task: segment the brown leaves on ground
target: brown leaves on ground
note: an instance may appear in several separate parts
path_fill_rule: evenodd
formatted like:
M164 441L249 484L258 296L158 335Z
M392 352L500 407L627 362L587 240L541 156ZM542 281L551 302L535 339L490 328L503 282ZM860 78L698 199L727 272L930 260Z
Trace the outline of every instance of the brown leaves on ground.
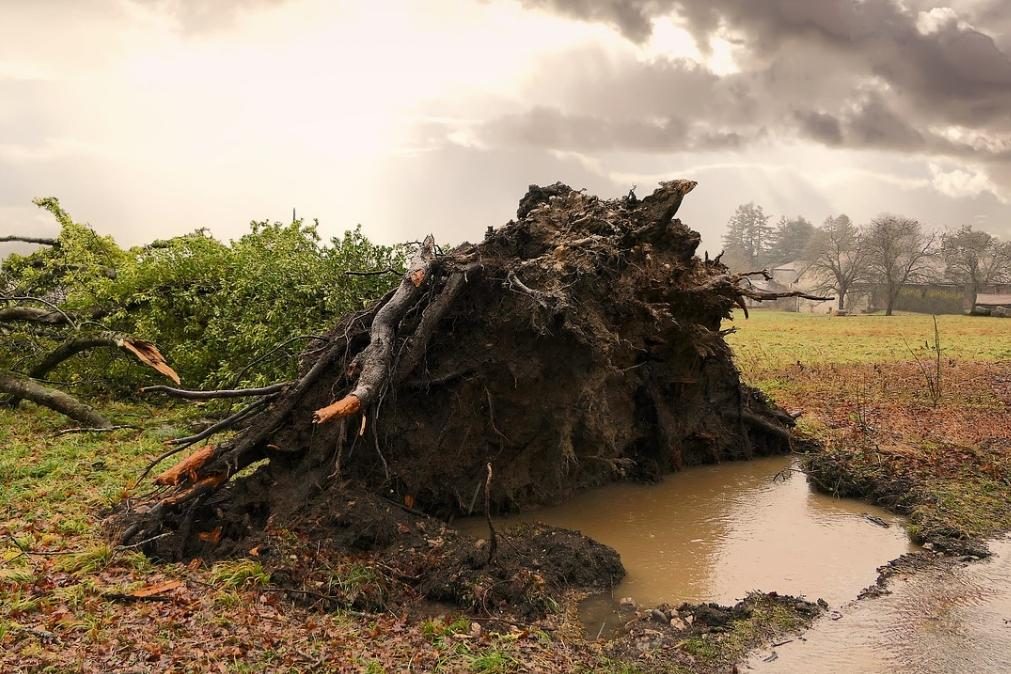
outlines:
M941 397L936 407L930 399L923 374L918 365L912 362L842 365L790 366L778 378L790 382L781 389L776 386L775 399L785 407L803 409L807 419L813 418L834 434L874 432L877 444L889 447L898 452L908 452L911 446L927 442L966 446L1003 444L1011 447L1011 425L1007 421L1011 408L1011 362L977 362L944 360L941 369Z

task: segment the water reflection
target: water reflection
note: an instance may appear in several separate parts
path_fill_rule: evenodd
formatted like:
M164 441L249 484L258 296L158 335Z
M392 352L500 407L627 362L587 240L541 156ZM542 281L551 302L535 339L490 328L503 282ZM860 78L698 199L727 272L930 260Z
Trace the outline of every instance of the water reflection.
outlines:
M892 594L875 599L854 602L842 608L843 618L837 621L821 620L801 639L776 649L775 659L767 663L762 660L773 656L767 652L756 654L750 666L760 672L810 672L814 674L852 672L872 674L907 672L930 673L1011 673L1011 543L1003 541L991 545L997 556L988 561L961 566L920 571L904 578L896 578L890 586Z
M754 588L823 598L835 605L849 600L876 579L876 567L913 549L898 518L858 501L836 499L812 492L789 458L780 457L693 468L669 476L659 485L614 484L582 494L564 504L506 518L502 524L541 521L551 525L578 530L618 550L629 575L613 591L613 597L629 596L644 605L690 601L734 602ZM587 604L587 617L599 626L599 613L614 608L609 598ZM478 535L486 535L482 522L471 520L460 525ZM876 515L893 526L884 529L867 520L864 514ZM784 479L774 479L781 471Z

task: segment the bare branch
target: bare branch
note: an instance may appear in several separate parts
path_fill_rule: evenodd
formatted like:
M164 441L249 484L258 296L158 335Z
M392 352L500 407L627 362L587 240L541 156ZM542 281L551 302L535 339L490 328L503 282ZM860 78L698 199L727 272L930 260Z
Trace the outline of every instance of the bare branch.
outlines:
M66 313L55 304L45 299L33 296L9 296L0 298L0 301L27 301L38 302L51 308L53 312L44 312L40 310L26 307L13 307L0 311L0 322L5 322L3 316L7 316L7 321L20 320L52 324L61 324L65 323L77 328L76 322ZM56 316L50 317L54 312Z
M146 386L140 389L140 393L163 393L172 397L200 400L208 399L267 396L281 391L292 384L291 380L257 388L208 390L191 390L175 388L163 385Z
M51 325L63 325L69 322L67 315L62 312L32 307L19 306L0 309L0 323L15 322L26 322L39 323Z
M397 270L391 267L386 269L369 271L346 270L345 274L349 276L376 276L388 274L394 274L401 275L405 272L402 270Z
M53 434L53 437L57 437L69 434L84 433L102 433L126 429L138 429L138 426L126 424L124 425L116 425L104 427L81 427L65 429L59 431Z
M215 434L233 427L254 413L264 408L272 397L268 396L252 403L238 412L206 428L201 432L188 436L168 441L167 444L174 445L187 445L195 443L205 439Z
M836 298L829 296L819 296L813 295L800 291L778 292L761 291L753 289L743 288L738 288L741 294L751 299L758 301L764 301L795 297L803 298L814 301L830 301Z

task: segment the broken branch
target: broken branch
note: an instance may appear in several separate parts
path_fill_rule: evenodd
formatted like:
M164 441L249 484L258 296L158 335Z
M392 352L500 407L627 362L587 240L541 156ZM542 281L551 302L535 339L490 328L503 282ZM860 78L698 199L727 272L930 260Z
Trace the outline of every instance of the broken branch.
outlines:
M355 413L372 402L387 382L393 355L393 346L395 335L395 327L418 295L418 289L427 277L429 270L435 259L435 244L433 235L428 235L412 259L407 273L395 293L377 312L371 326L369 344L361 354L361 373L353 390L336 402L313 413L313 423L320 424Z

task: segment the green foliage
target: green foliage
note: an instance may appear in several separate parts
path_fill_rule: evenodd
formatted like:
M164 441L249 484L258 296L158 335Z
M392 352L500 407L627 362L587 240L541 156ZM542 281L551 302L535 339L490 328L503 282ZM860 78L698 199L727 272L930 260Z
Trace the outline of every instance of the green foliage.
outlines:
M723 240L726 264L734 270L753 269L764 264L767 260L773 240L774 230L768 223L770 216L766 214L760 205L750 203L739 206L729 221Z
M908 286L900 289L895 302L895 309L899 311L908 311L927 314L962 314L966 312L966 293L964 288L947 286Z
M768 254L768 261L771 266L803 259L816 228L813 224L802 216L791 219L787 219L784 215L777 224L772 236Z
M227 244L217 241L204 230L128 250L72 220L53 197L35 201L54 216L62 227L57 246L46 247L26 256L12 255L0 264L0 289L6 296L33 296L54 304L77 318L76 331L116 330L155 342L189 387L254 384L293 376L296 355L312 343L310 335L324 333L342 314L364 307L397 281L397 274L349 275L347 271L397 269L404 265L404 248L373 245L358 228L324 244L319 238L318 224L253 222L247 235ZM99 350L79 355L56 370L51 378L61 383L88 388L114 381L121 390L131 389L155 376L119 353ZM0 368L23 373L67 337L68 330L30 324L0 324L4 337L0 350ZM287 339L289 344L244 372L245 366Z

